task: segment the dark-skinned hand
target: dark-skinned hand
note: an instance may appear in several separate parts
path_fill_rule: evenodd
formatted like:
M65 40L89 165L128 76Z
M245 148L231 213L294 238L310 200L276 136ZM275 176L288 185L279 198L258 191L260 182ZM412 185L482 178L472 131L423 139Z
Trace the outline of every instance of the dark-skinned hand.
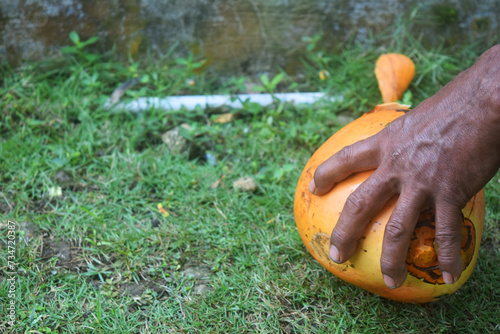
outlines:
M407 276L406 257L413 231L422 208L432 205L436 213L436 238L439 266L446 284L452 284L458 280L463 270L460 250L461 236L461 211L469 200L486 185L500 168L500 43L486 51L472 67L462 72L432 97L424 101L411 111L395 120L376 135L344 148L319 166L310 185L310 191L317 196L327 193L339 182L356 172L375 169L374 173L349 196L331 236L330 256L334 262L341 263L347 261L353 254L371 218L377 214L392 197L399 195L398 201L385 229L381 259L381 268L386 286L396 288L403 284Z

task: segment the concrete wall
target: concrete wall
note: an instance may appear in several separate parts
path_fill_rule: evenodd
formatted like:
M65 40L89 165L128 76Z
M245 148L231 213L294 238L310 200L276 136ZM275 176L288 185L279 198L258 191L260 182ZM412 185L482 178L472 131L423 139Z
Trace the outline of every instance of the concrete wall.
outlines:
M192 52L209 60L211 70L222 74L233 73L250 74L268 70L278 65L293 73L299 65L297 56L304 52L305 43L303 37L322 33L333 49L346 39L354 38L362 42L368 40L368 35L385 29L397 19L412 20L414 33L423 36L424 42L431 44L444 40L448 43L467 43L480 37L494 37L499 28L500 16L500 0L460 0L416 2L398 0L145 0L0 0L0 59L17 66L23 59L39 59L58 52L61 46L70 44L68 37L70 31L75 30L85 39L99 35L100 40L96 48L101 51L109 50L114 44L118 53L138 57L149 49L156 57L165 54L170 47L177 44L176 51L180 56Z

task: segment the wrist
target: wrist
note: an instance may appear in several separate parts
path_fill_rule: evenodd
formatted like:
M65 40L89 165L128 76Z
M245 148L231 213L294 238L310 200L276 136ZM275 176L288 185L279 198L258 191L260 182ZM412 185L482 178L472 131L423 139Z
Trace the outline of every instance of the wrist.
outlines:
M479 82L477 89L477 96L480 100L480 107L485 108L498 115L500 115L500 44L497 44L483 53L476 63L480 65Z
M460 98L465 99L469 98L470 100L466 102L469 106L470 110L475 115L471 115L480 122L483 132L488 128L496 139L496 145L500 145L500 44L497 44L486 51L481 55L473 66L461 73L464 78L460 82L464 85L465 91L458 91L458 95L463 94Z

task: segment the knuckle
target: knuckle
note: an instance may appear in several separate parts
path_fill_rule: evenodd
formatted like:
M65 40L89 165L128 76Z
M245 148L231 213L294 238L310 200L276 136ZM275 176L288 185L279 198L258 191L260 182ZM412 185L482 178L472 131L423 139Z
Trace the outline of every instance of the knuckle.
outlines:
M454 229L452 230L440 231L436 231L435 237L438 243L439 242L443 244L441 245L452 245L456 244L460 242L461 236L460 231L455 231Z
M391 177L388 173L387 179L385 182L385 183L391 192L395 194L397 193L401 193L401 183L397 177Z
M405 163L405 156L404 151L399 148L394 148L391 152L390 150L390 154L388 157L388 162L390 166L396 166L401 165Z
M351 145L343 147L340 151L339 151L337 156L339 160L340 160L345 164L349 164L352 159L353 155L353 149L352 145Z
M464 264L461 258L459 250L458 253L454 255L453 254L439 253L438 251L438 260L441 271L445 271L453 273L460 275L461 272L464 268Z
M456 261L460 258L456 256L452 256L451 254L445 254L441 253L440 255L439 253L438 259L440 266L440 267L442 270L446 270L449 266L454 264L458 262Z
M473 196L469 196L469 192L466 186L455 184L451 184L451 182L445 182L441 187L440 199L444 202L458 207L464 207L469 200Z
M437 245L439 257L443 259L450 256L453 257L457 254L460 254L461 236L459 232L457 233L449 231L451 232L436 232L435 238Z
M358 216L363 215L367 206L367 200L365 196L359 191L354 191L347 199L344 208L344 210L353 215Z
M397 218L393 218L386 226L385 231L385 238L386 238L390 241L399 241L403 238L407 236L408 232L408 229L402 221Z
M392 258L382 257L380 262L381 266L381 270L383 273L388 275L392 277L396 277L401 275L404 271L404 266L397 262L393 259Z

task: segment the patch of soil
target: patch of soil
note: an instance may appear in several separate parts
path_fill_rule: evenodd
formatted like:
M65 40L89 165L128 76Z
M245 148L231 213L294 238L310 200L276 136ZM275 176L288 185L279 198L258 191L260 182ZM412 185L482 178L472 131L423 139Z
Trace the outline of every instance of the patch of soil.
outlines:
M193 288L194 294L203 296L210 292L212 289L209 282L210 279L213 274L211 270L211 266L206 264L202 264L194 262L187 262L181 270L181 274L187 277L195 280L195 284Z
M67 191L76 192L88 190L95 190L100 189L94 185L88 185L84 183L80 182L76 182L72 175L64 171L59 171L55 176L55 181L54 183L61 187L63 191Z
M24 210L29 212L42 214L52 210L49 204L52 204L53 206L57 205L57 201L58 201L57 197L52 197L54 198L41 198L35 199L28 201L25 203Z
M64 266L71 262L72 257L71 250L71 246L68 242L62 241L61 242L53 243L44 244L42 255L42 259L49 259L55 257L59 258L56 265L60 266Z
M48 260L52 258L57 258L56 266L79 272L86 270L87 266L81 255L83 252L80 247L78 247L66 241L55 241L50 237L45 237L43 241L43 249L41 258L44 260Z
M155 279L153 280L143 281L139 281L139 283L131 282L122 283L119 289L122 295L127 295L134 301L128 305L129 312L135 312L154 302L155 298L157 300L165 299L165 293L168 299L168 291L165 287L167 282L163 279ZM155 296L152 295L151 291L157 294Z
M193 278L198 280L209 279L212 274L210 266L204 264L188 263L186 264L185 264L181 272L184 276L191 278Z
M21 222L19 228L22 231L24 231L24 237L28 239L31 239L36 238L42 234L41 230L38 226L31 222Z
M140 284L129 282L131 283L125 283L121 285L120 289L123 293L128 295L132 297L140 297L142 293L144 290L141 286Z
M209 293L212 289L211 285L200 283L194 286L194 294L203 296Z
M164 279L157 279L150 281L140 281L139 283L129 282L121 284L120 289L121 292L128 295L132 297L139 297L147 290L151 290L155 292L160 296L165 292L165 289L161 287L167 283Z
M58 184L63 185L74 182L73 181L73 177L66 172L64 171L60 171L56 174L55 178Z

